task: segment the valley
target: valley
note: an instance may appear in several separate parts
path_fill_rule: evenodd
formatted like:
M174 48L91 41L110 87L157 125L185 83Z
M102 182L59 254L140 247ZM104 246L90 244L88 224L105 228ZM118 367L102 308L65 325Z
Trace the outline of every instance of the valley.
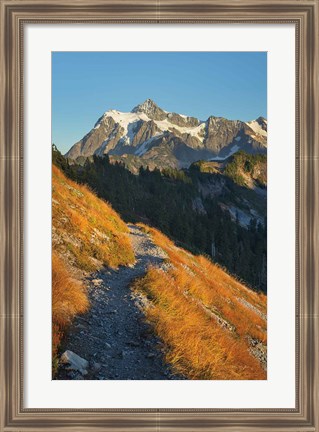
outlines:
M63 156L53 144L52 150L53 172L52 218L53 273L53 379L81 380L204 379L265 379L267 374L267 197L267 121L261 117L248 123L210 116L206 121L163 110L149 99L128 113L110 110L103 114L92 129Z

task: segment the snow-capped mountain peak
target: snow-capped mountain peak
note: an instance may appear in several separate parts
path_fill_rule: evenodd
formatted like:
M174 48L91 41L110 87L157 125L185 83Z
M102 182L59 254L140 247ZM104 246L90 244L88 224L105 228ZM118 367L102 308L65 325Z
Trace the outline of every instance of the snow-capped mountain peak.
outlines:
M132 113L145 113L149 118L154 119L161 120L165 118L167 113L167 112L161 109L154 101L150 99L146 99L144 102L138 105L132 109Z
M143 103L139 104L129 112L123 112L113 109L106 111L95 124L93 129L78 142L72 146L66 156L75 160L78 156L85 156L109 154L121 156L127 154L150 161L157 166L184 167L200 159L210 160L214 158L223 159L237 151L243 149L251 153L265 153L267 146L267 120L262 117L247 123L236 120L232 121L219 117L210 116L206 121L201 121L196 118L171 112L164 111L152 99L146 99Z
M159 108L158 106L152 99L148 98L143 103L139 104L131 110L133 111L131 112L141 112L150 111L154 109Z

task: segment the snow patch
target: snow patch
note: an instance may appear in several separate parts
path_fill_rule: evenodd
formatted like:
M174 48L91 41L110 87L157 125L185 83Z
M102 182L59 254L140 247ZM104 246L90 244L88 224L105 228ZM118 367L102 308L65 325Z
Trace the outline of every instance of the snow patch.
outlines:
M100 128L100 124L105 118L110 117L118 124L123 128L123 132L121 137L125 145L130 145L132 142L135 135L134 130L135 124L140 120L147 122L151 120L144 112L137 112L139 113L131 112L126 113L115 110L110 110L105 112L103 116L99 122L94 129ZM168 131L172 131L174 129L178 131L182 134L188 134L198 139L202 144L204 140L202 132L206 126L206 122L201 122L198 126L192 127L182 127L174 124L170 122L169 117L161 121L153 121L161 131L160 133ZM180 116L186 119L189 117L185 115ZM171 113L167 113L168 115Z
M106 140L102 142L101 146L95 151L95 154L98 156L102 156L107 145L110 139L109 137L107 140L106 138Z
M245 123L255 132L255 134L262 136L267 137L267 132L264 130L262 128L256 120L249 122Z
M125 137L128 144L132 143L133 140L135 135L135 131L138 120L128 124L126 129L127 129L126 137Z
M126 113L114 110L110 110L105 113L103 117L112 117L115 122L120 124L126 131L129 124L135 122L139 120L148 121L150 121L150 118L144 113Z
M95 154L97 154L99 156L103 156L105 150L110 141L115 138L116 134L117 131L113 129L113 130L106 140L103 141L101 145L97 150Z
M134 154L137 156L141 156L145 154L148 150L149 144L157 138L158 138L163 135L158 133L157 134L145 141L141 144L135 152Z
M237 145L234 145L231 149L229 153L226 156L222 157L215 157L209 160L210 161L223 161L231 156L239 150L241 148Z
M236 145L232 147L231 152L233 153L237 152L240 148L238 145Z
M155 121L156 124L159 129L164 132L167 131L171 131L173 128L183 134L188 134L192 136L197 138L200 142L203 142L204 138L201 134L202 130L205 129L206 124L207 123L203 122L199 125L194 127L182 127L171 123L168 119L165 119L161 121Z
M123 128L124 132L123 131L122 137L124 140L125 144L130 145L134 137L134 124L140 120L146 121L150 121L150 118L144 113L131 113L133 112L126 113L115 110L111 110L104 113L103 118L110 117Z

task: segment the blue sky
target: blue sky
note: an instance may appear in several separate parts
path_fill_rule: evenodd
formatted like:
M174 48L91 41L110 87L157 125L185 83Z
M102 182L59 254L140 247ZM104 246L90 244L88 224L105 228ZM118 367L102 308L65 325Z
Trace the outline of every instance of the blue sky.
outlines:
M147 98L151 98L162 108L168 111L194 116L205 121L210 115L221 116L230 119L251 120L261 116L267 117L267 53L263 52L111 52L53 52L52 57L52 140L63 153L84 136L104 112L111 109L127 112Z

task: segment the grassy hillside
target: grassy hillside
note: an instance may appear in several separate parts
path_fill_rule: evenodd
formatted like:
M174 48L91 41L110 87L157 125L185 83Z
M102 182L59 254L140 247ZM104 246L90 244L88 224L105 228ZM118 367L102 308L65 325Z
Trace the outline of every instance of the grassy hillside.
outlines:
M258 187L263 187L267 186L267 156L259 154L253 155L240 151L235 154L225 168L224 173L233 180L233 181L241 186L245 186L249 188Z
M257 186L263 188L267 187L267 156L263 154L249 154L243 151L239 151L229 158L224 161L207 161L201 160L192 164L190 168L192 171L196 170L199 172L209 174L224 174L238 185L251 189Z
M223 163L214 161L210 161L200 160L198 161L193 163L190 167L191 170L197 170L202 173L215 174L220 174L222 173L222 169Z
M168 257L165 270L151 266L145 276L134 283L133 289L146 295L150 303L146 310L147 318L153 323L155 330L166 346L166 360L172 363L176 371L184 374L191 379L266 379L264 360L266 351L267 332L266 312L266 296L250 290L229 275L221 268L202 256L195 256L184 250L175 246L171 241L157 230L141 225L151 236L155 243L167 253Z
M85 272L97 270L103 266L116 267L133 263L135 259L134 254L128 235L128 228L111 206L94 195L86 186L80 185L68 179L54 164L52 170L52 246L53 250L52 263L53 351L54 358L65 327L67 326L75 315L86 311L89 306L84 285L80 278Z
M98 270L103 264L112 267L129 264L134 261L134 254L127 235L128 228L111 206L94 195L86 186L80 185L68 179L57 167L53 165L52 186L52 234L53 248L58 252L63 254L74 267L87 271Z

